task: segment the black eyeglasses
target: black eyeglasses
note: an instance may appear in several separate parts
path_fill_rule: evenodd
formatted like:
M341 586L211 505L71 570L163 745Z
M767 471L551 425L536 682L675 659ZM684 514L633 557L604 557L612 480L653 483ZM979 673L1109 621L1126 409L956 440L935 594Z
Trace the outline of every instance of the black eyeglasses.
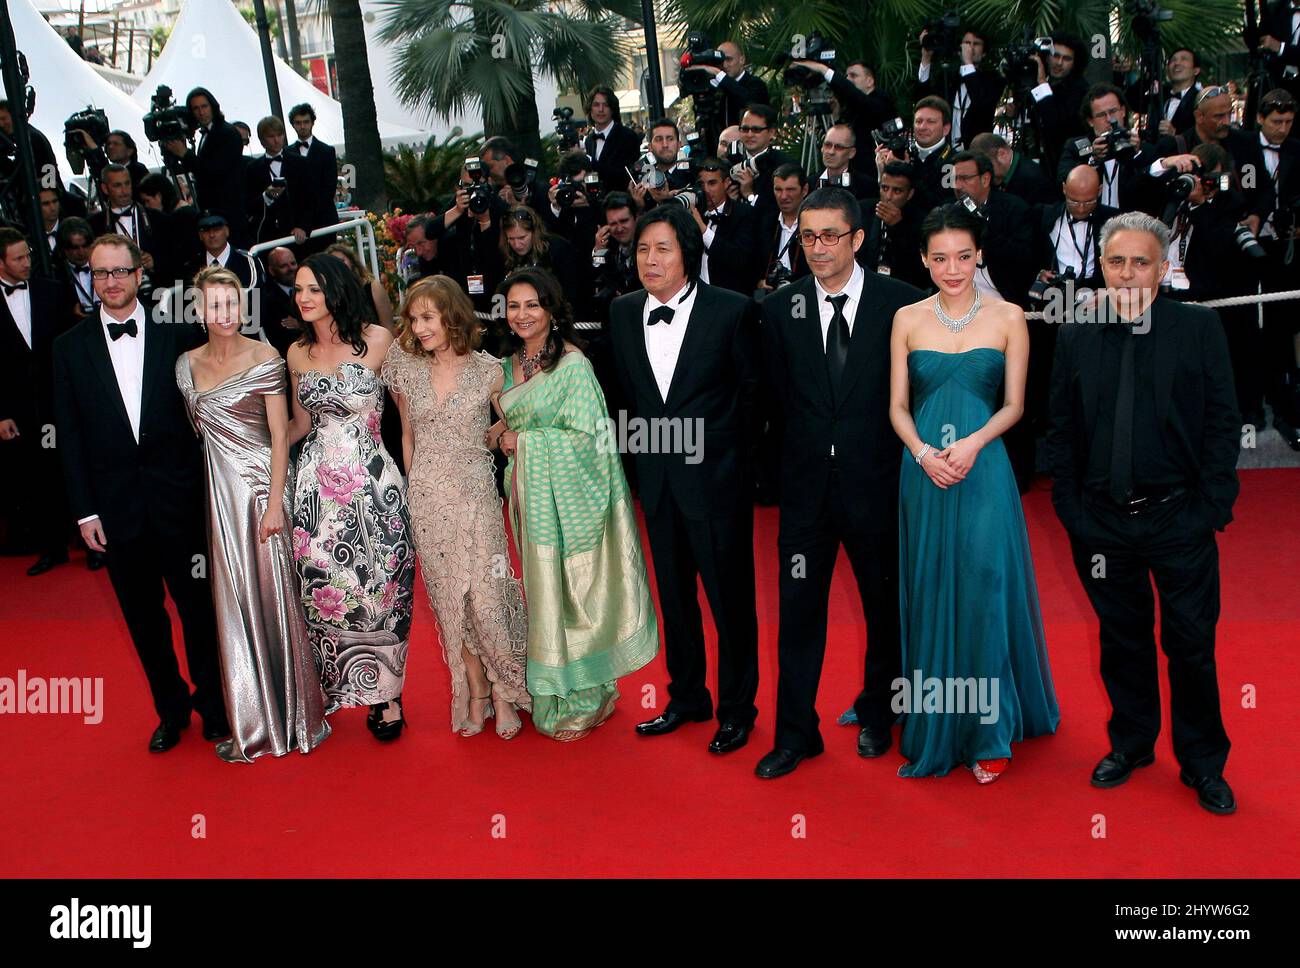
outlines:
M117 279L124 279L136 271L138 267L134 266L127 267L115 267L111 269L92 269L91 272L93 279L101 281L105 280L111 275Z

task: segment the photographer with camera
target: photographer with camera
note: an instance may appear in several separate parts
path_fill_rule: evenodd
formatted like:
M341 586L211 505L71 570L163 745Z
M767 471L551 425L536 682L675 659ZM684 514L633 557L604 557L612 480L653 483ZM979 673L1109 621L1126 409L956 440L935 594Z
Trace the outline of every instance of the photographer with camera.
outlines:
M180 251L167 213L150 209L133 199L133 188L129 171L123 166L110 163L101 172L99 191L105 207L88 219L96 237L105 234L117 234L129 238L142 252L141 266L144 270L147 286L157 289L170 287L182 273L182 258L194 248L192 242L184 252Z
M595 232L592 254L592 264L596 277L594 288L593 310L598 320L607 320L609 303L616 297L639 289L640 285L632 244L637 216L635 202L628 193L616 191L606 194L599 204L604 223Z
M951 108L942 98L931 96L919 100L914 107L912 133L910 138L900 119L893 119L887 129L881 128L874 135L879 145L876 154L876 171L881 172L891 162L903 161L911 164L915 173L913 204L922 220L931 209L951 201L950 185L944 183L955 152L948 140L951 128Z
M779 166L773 173L773 189L778 215L776 229L767 237L762 263L766 267L757 287L761 290L769 291L801 278L810 272L798 238L798 208L810 189L806 173L796 162Z
M251 160L246 173L247 209L251 214L250 237L259 242L291 236L300 244L307 240L307 228L312 220L307 208L310 191L310 179L307 162L300 153L286 149L287 137L283 122L278 117L268 116L258 122L257 136L264 149L263 156Z
M47 137L29 121L27 126L30 138L37 185L53 185L58 192L62 211L67 215L85 216L86 212L84 200L67 191L61 176L54 151ZM6 178L18 179L19 171L16 161L16 144L13 140L14 122L9 101L0 99L0 169L0 173ZM37 194L24 186L11 183L10 190L17 189L17 198ZM25 203L18 213L25 223L27 210ZM34 231L38 227L23 225L24 229Z
M743 123L743 117L752 104L770 104L770 98L766 84L748 71L749 63L743 50L733 41L725 41L717 46L717 50L722 56L722 65L702 64L688 65L684 70L708 73L711 77L709 83L723 95L718 127L724 128Z
M441 219L432 221L426 228L426 236L438 242L439 259L444 273L458 282L470 297L477 311L491 312L492 289L488 284L487 275L497 258L495 254L500 238L500 220L510 208L495 189L487 167L479 156L466 157L452 203L448 206Z
M970 140L969 149L988 156L993 166L995 187L1018 197L1031 206L1042 204L1049 205L1059 201L1060 194L1037 162L1010 146L1000 135L986 131Z
M1026 307L1028 291L1035 275L1032 250L1032 222L1030 207L1014 195L993 190L993 171L991 162L985 155L970 151L962 151L953 156L953 190L957 201L962 202L985 222L980 243L983 260L975 275L975 287L984 293Z
M85 118L89 111L72 116L65 125L65 138L70 144L73 137L78 139L77 153L81 155L94 183L98 184L103 168L110 163L123 165L130 173L134 189L138 194L139 184L149 173L148 168L138 160L138 150L133 138L128 132L121 130L107 131L102 144L96 138L89 127L78 127L75 123ZM69 148L70 161L74 150Z
M836 123L827 130L821 145L821 155L824 167L816 180L818 188L834 185L848 189L860 202L872 196L875 178L869 179L864 177L855 162L859 155L855 130L846 123Z
M516 206L504 213L500 220L500 237L488 270L490 291L495 291L497 284L514 270L527 267L543 268L550 272L560 284L575 313L575 318L585 318L589 311L587 296L591 289L591 274L585 259L580 259L577 250L563 237L550 234L538 214L525 206Z
M1143 184L1142 173L1148 170L1154 158L1154 149L1142 142L1136 129L1126 129L1127 109L1121 89L1111 84L1104 83L1091 86L1086 93L1080 109L1081 120L1090 127L1090 136L1070 140L1063 145L1057 171L1058 179L1063 182L1078 165L1087 164L1097 169L1101 184L1101 204L1124 212L1144 207L1140 195Z
M248 234L244 180L243 141L237 129L225 119L215 98L206 88L197 87L187 95L186 106L190 113L196 140L195 147L184 155L187 169L193 172L198 203L206 210L219 213L225 217L236 245L244 245Z
M1036 69L1036 85L1030 91L1038 121L1044 167L1050 171L1058 169L1062 147L1068 140L1082 134L1080 110L1089 86L1085 76L1088 59L1088 49L1080 39L1068 34L1058 33L1053 37L1050 55L1035 51Z
M413 217L407 222L404 239L404 247L408 254L403 263L405 269L407 285L433 275L444 274L438 259L438 240L441 236L442 217L429 214L421 214Z
M558 173L548 190L548 205L542 214L549 231L568 240L580 254L589 252L593 247L595 233L602 217L599 206L602 188L598 174L592 172L590 159L580 149L562 157L559 162Z
M600 176L600 181L607 189L626 184L628 170L632 168L640 154L641 139L621 123L620 105L611 86L602 84L594 87L588 92L584 104L590 124L589 132L584 142L584 149L593 166L592 170Z
M1164 159L1168 165L1158 183L1164 194L1164 222L1172 229L1168 257L1170 265L1160 283L1172 298L1184 301L1199 301L1237 294L1245 267L1234 233L1245 209L1242 199L1230 189L1232 158L1219 144L1203 143L1195 146L1190 155Z
M689 157L680 157L682 144L676 123L668 119L660 119L651 125L648 154L640 158L632 170L633 179L628 183L628 191L638 203L641 211L645 211L666 200L676 193L693 185L695 180L695 169Z
M919 36L921 50L915 94L917 100L933 95L942 97L952 105L951 141L955 147L969 146L972 139L979 134L992 131L994 114L1005 85L999 73L981 67L989 46L987 35L968 27L961 34L958 57L961 62L955 80L945 76L943 84L936 84L934 78L936 52L942 58L938 69L946 74L949 69L945 61L953 52L945 48L957 30L945 27L949 14L939 20L929 23Z
M1030 294L1031 298L1042 299L1048 288L1059 288L1066 279L1072 280L1076 289L1095 288L1101 285L1100 240L1102 225L1120 211L1101 202L1101 180L1097 167L1081 164L1068 173L1063 182L1063 201L1035 207L1033 223L1034 233L1033 242L1034 264L1043 267Z
M1148 132L1147 139L1153 141L1160 136L1171 136L1193 126L1196 100L1203 87L1199 80L1201 69L1199 57L1191 48L1181 47L1170 52L1165 63L1166 84L1161 91L1162 105L1159 115L1158 134L1154 137ZM1143 114L1148 114L1151 107L1148 100L1150 93L1147 78L1141 78L1129 88L1128 101Z
M820 73L831 91L834 105L837 109L833 115L834 124L848 126L852 132L852 144L860 148L851 159L853 174L847 186L860 200L874 193L877 175L872 159L875 146L871 131L897 115L893 98L876 86L874 74L863 61L853 61L844 72L836 71L831 65L811 60L793 60L791 65Z
M878 274L892 276L927 293L932 287L929 274L920 257L921 245L920 225L924 217L914 203L916 174L914 167L905 162L893 161L885 165L880 175L879 198L865 200L861 207L864 218L865 240L858 254L858 260L865 268Z
M759 216L759 232L764 234L773 227L778 215L772 190L772 172L779 166L797 161L772 146L778 127L778 115L776 109L765 103L754 103L749 106L742 117L739 129L745 159L731 166L730 175L739 198L747 202Z
M700 270L701 281L748 296L753 294L761 269L761 241L764 237L757 210L747 202L729 197L727 165L718 158L707 158L700 164L698 178L699 198L685 192L678 196L680 203L687 207L703 237L704 253ZM769 203L773 212L777 211L774 194Z

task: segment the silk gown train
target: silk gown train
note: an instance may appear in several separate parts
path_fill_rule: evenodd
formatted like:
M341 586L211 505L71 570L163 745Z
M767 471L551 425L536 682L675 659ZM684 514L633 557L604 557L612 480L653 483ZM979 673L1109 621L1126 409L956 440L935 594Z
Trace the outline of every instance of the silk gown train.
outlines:
M911 762L899 770L899 776L944 775L958 765L972 766L979 760L1010 758L1013 741L1054 732L1060 720L1047 657L1038 597L1020 496L1003 441L999 437L982 448L965 480L943 491L905 452L900 479L900 595L903 677L913 683L934 678L946 684L970 678L985 684L985 697L991 701L993 684L997 685L996 719L982 724L980 711L926 711L913 691L911 710L905 710L899 751ZM992 348L976 348L959 354L914 349L907 357L914 422L921 439L939 448L981 428L995 411L1005 363L1004 354Z
M303 618L288 533L272 535L263 544L257 534L268 503L271 479L271 440L264 397L289 392L285 364L280 357L260 362L204 391L195 389L188 354L182 354L176 364L176 376L192 425L203 440L207 486L210 578L215 608L225 700L232 738L217 745L218 754L231 762L247 762L268 753L279 757L296 748L305 754L320 744L331 732L325 717L325 702ZM287 489L283 499L286 525L291 520Z

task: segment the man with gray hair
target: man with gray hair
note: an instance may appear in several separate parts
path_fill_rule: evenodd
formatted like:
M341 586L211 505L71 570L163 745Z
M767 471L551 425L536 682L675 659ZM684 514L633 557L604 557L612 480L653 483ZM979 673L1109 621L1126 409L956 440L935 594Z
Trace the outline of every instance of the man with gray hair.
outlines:
M1160 281L1168 267L1169 228L1147 214L1131 211L1108 220L1102 231L1102 269L1106 285L1095 310L1100 325L1069 323L1058 334L1051 385L1047 454L1054 480L1053 503L1070 539L1075 566L1100 623L1101 673L1113 710L1108 726L1111 749L1092 772L1092 785L1108 789L1126 782L1134 769L1152 764L1161 721L1151 580L1160 601L1161 643L1169 668L1173 748L1183 783L1196 790L1201 807L1218 814L1234 813L1237 804L1223 773L1230 744L1221 717L1214 653L1219 606L1218 552L1214 533L1229 524L1239 487L1235 471L1241 426L1223 325L1213 310L1177 302L1160 294Z

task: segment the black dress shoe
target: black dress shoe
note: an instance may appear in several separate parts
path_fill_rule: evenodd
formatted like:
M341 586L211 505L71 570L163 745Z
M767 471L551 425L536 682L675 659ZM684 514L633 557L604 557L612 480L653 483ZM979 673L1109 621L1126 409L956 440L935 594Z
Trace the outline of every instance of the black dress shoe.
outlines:
M670 709L666 711L656 718L636 725L635 730L638 735L645 736L654 736L665 735L674 731L687 722L706 722L713 718L711 713L701 715L687 716Z
M725 723L720 726L709 745L708 750L713 753L724 754L737 750L745 746L753 729L752 725L733 723Z
M1183 783L1197 791L1199 804L1205 809L1213 813L1223 815L1234 813L1236 809L1236 803L1232 790L1222 775L1202 776L1193 776L1185 771L1180 771L1180 778Z
M106 564L106 554L102 552L88 551L86 561L88 570L93 571L101 570Z
M169 723L165 721L161 722L152 735L148 747L150 752L164 752L171 749L179 743L181 736L181 730L189 728L189 720L182 723Z
M761 759L755 769L756 775L761 778L777 778L793 772L802 760L818 755L821 751L813 752L808 752L779 748L775 748Z
M221 720L204 720L202 734L204 740L212 742L227 738L231 736L231 729L224 716Z
M398 720L385 720L382 715L390 703L381 703L372 705L371 710L367 718L367 726L378 741L389 742L399 738L406 724L406 721L400 695L390 701L396 704L399 715Z
M1151 765L1155 761L1154 753L1148 753L1136 756L1113 751L1102 759L1094 770L1091 779L1091 785L1101 788L1108 788L1120 785L1127 781L1134 769Z
M69 555L65 552L60 555L42 555L27 571L27 575L34 577L46 572L61 564L67 563L69 559Z
M875 758L884 755L890 748L892 744L892 736L889 731L879 732L867 727L862 727L859 732L857 743L857 749L858 755L864 758Z

